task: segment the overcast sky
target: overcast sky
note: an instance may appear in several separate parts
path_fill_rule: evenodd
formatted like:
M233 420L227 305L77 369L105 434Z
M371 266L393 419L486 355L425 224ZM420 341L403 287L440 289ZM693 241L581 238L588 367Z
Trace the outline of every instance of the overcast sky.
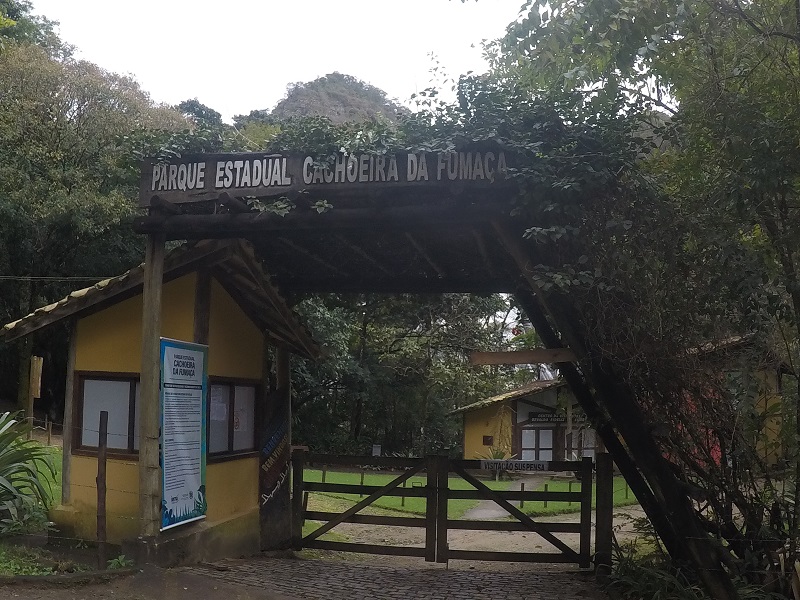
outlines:
M172 104L194 97L222 113L225 119L257 109L271 108L284 96L288 83L309 81L333 71L349 74L383 89L390 96L407 104L410 95L427 87L431 80L432 52L452 78L468 71L482 72L487 68L482 58L481 40L501 37L507 24L516 19L522 0L317 0L126 0L33 0L34 12L60 22L60 37L78 48L78 55L114 72L132 75L156 101Z

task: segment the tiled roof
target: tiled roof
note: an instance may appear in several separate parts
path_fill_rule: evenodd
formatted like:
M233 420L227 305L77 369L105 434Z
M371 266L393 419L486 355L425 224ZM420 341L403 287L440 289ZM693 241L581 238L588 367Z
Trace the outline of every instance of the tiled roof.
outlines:
M212 272L228 291L234 293L237 301L269 339L276 344L308 358L319 358L320 350L310 333L271 283L249 243L237 240L206 240L191 244L185 244L169 252L164 259L164 273L165 281L189 272L196 267L212 268ZM22 318L0 327L0 341L11 341L70 317L80 318L140 292L143 286L144 264L140 264L118 276L103 280L92 286L75 291L59 301L40 308Z
M476 410L502 402L536 395L550 389L556 389L567 384L560 380L541 380L529 383L513 390L484 399L454 410L448 414L458 414Z

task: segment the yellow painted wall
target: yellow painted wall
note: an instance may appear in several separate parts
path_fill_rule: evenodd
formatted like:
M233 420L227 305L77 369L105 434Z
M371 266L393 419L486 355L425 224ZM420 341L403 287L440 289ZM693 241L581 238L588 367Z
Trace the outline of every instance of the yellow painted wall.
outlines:
M123 539L136 537L139 531L138 514L139 506L138 461L107 459L107 494L106 498L108 541L112 543L120 543ZM91 540L96 539L97 511L97 495L95 479L97 474L97 461L95 457L72 455L71 488L71 505L75 510L71 524L77 537Z
M76 371L140 373L141 360L142 296L138 295L80 320L77 329ZM260 332L217 281L212 282L212 296L209 333L209 375L257 380L261 379L263 340ZM208 509L206 523L210 524L258 510L258 456L207 465L206 477ZM115 543L137 536L139 531L138 461L109 459L107 467L108 542ZM71 471L71 502L69 510L54 511L56 522L61 518L80 538L95 539L97 496L95 482L98 461L92 456L73 456ZM182 340L193 339L196 274L192 273L164 285L162 293L162 336Z
M95 371L139 373L141 369L142 296L140 294L79 320L77 328L76 371ZM191 341L193 336L194 303L196 274L192 273L165 284L162 290L162 337Z
M213 279L211 289L211 299L209 337L209 375L260 380L263 364L263 336L256 326L241 310L231 297L217 281Z
M212 464L207 465L206 482L208 508L207 517L210 522L226 519L232 515L241 514L258 509L258 493L259 461L258 456Z
M464 434L464 442L463 455L465 459L474 459L485 457L491 453L493 447L483 446L483 435L489 435L494 437L494 448L499 448L505 451L507 456L511 456L512 444L512 410L505 402L468 412L463 414Z

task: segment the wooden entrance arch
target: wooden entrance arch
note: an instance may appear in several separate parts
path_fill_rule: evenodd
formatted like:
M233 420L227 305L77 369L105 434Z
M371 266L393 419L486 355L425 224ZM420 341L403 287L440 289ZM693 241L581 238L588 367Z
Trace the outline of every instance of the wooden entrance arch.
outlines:
M670 472L652 438L641 424L645 421L633 394L613 376L613 369L600 358L588 355L578 316L567 301L542 293L532 275L532 266L539 263L536 246L524 239L525 222L511 217L518 191L513 158L491 144L479 144L455 152L384 155L341 155L322 165L311 155L236 154L191 156L167 164L144 164L139 201L150 213L135 222L135 231L148 235L145 312L158 315L160 271L165 240L241 237L252 241L276 285L286 294L309 292L431 292L514 293L548 348L570 348L578 361L558 363L562 374L673 556L690 558L710 572L716 567L699 540L703 537L674 473ZM158 323L147 319L143 339L141 487L143 491L141 511L142 536L154 536L158 533L157 474L157 357ZM289 529L276 535L273 520L262 514L262 539L289 539ZM257 210L283 197L294 206L286 213ZM288 382L283 378L284 411L288 410ZM610 548L600 550L599 560L608 563ZM288 486L284 486L287 499L276 504L288 508Z

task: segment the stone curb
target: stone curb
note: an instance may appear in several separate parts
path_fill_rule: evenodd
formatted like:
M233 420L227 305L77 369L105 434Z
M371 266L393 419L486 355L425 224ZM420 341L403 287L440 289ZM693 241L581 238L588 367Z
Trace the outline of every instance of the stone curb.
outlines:
M4 575L0 576L0 585L27 584L53 585L95 583L132 575L140 571L136 568L127 568L125 569L97 570L74 573L68 573L48 575Z

